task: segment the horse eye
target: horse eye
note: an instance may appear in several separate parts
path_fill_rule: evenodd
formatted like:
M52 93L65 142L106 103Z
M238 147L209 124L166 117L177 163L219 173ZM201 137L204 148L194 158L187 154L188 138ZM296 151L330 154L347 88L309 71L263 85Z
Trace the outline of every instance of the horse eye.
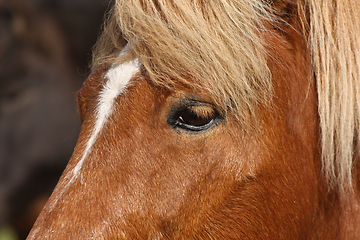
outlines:
M195 131L200 131L208 129L213 124L214 120L218 117L218 113L212 107L208 106L198 106L194 105L196 106L190 106L188 107L179 114L175 123L175 126L188 130Z

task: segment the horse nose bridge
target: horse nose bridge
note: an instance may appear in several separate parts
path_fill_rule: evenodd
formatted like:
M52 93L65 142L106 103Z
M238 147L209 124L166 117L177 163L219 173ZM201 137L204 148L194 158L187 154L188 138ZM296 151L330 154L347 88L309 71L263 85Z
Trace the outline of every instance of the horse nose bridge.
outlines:
M113 223L110 218L117 218L123 214L115 205L121 205L122 199L122 192L118 190L116 195L115 193L117 182L115 176L112 172L111 166L106 166L99 155L100 149L96 147L86 156L86 161L78 172L78 176L74 177L74 170L77 166L75 161L79 154L75 151L67 169L58 184L53 193L34 226L28 238L29 239L104 239L106 235L106 231L98 230L101 228L107 229L108 224ZM99 232L104 235L98 237ZM106 202L102 199L106 196Z

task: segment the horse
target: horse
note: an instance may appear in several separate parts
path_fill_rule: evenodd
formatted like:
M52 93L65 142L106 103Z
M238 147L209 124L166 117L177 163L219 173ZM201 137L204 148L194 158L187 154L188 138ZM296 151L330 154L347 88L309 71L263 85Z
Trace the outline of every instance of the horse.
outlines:
M157 0L116 0L107 14L103 31L93 51L92 72L77 95L79 110L82 126L76 147L66 169L28 236L28 240L39 239L360 239L359 145L360 93L360 4L355 0Z

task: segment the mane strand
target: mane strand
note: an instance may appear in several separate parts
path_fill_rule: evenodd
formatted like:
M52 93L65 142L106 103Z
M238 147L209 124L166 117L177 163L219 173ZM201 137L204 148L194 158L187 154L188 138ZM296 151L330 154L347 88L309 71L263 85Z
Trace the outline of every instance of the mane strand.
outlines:
M360 149L354 145L360 141L359 130L360 108L360 5L358 0L324 0L320 1L316 0L307 0L310 7L310 42L313 58L314 69L317 82L321 135L321 141L323 168L331 185L338 187L342 190L348 190L352 188L352 175L354 163L354 157Z

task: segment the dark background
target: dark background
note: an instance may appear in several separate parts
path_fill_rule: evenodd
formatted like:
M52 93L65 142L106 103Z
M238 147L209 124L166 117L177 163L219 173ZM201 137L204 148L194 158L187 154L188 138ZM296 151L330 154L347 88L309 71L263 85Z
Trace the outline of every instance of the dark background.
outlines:
M89 73L89 66L91 59L91 49L95 42L100 31L104 13L109 7L109 0L0 0L0 240L11 239L24 239L63 171L71 155L76 142L80 126L75 97L75 93L79 89Z

